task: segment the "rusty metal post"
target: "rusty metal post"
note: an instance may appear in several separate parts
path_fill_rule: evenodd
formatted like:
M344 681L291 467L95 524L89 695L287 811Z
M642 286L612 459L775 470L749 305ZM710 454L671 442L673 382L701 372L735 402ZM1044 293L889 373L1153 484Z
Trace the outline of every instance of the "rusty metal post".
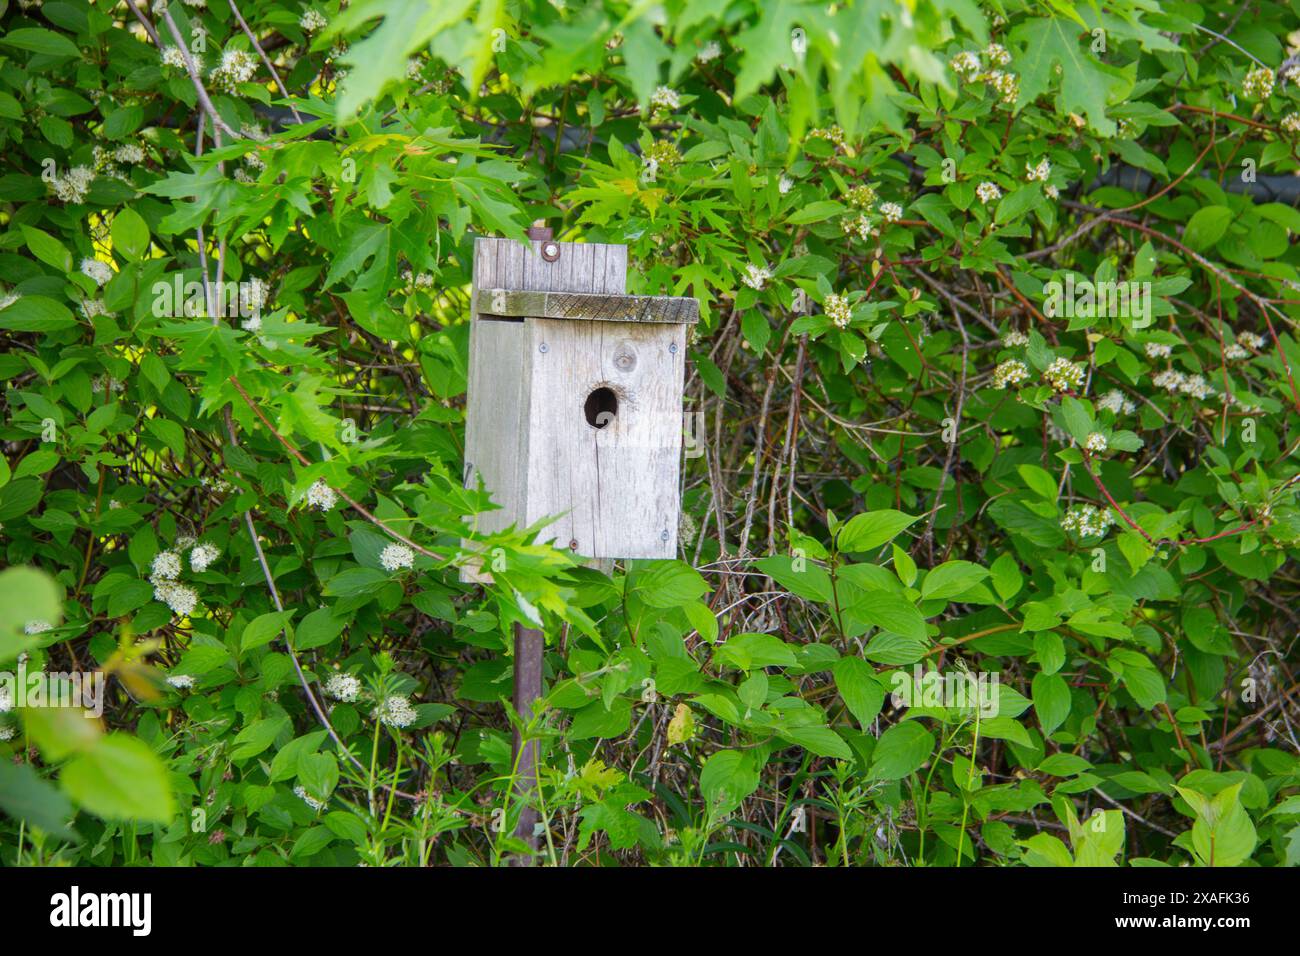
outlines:
M513 691L514 708L522 725L526 725L533 717L533 705L542 694L542 671L545 637L541 630L523 627L520 623L514 623L514 668ZM533 740L524 745L520 731L517 727L513 737L512 763L516 768L516 798L522 806L514 835L527 843L535 855L541 842L534 831L541 818L537 807L537 771L539 752L539 741ZM532 858L516 857L511 859L511 865L532 865Z

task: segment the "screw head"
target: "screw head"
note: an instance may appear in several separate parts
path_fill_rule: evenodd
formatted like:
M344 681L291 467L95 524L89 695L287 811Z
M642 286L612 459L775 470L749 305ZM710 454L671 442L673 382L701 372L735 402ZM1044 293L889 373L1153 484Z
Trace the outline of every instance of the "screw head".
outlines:
M569 547L571 551L576 551L579 545L577 539L571 539L569 543Z
M545 343L541 343L539 346L539 352L543 353L547 353L549 349L548 345Z
M670 353L674 354L678 351L678 347L676 343L670 343L669 348Z
M668 530L664 529L661 533L661 540L665 542L669 540L670 535Z

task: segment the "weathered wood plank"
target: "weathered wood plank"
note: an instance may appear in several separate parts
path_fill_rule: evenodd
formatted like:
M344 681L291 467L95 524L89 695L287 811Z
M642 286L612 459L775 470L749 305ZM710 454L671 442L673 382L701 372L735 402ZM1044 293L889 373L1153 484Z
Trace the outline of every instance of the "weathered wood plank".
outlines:
M671 558L676 554L680 504L679 473L682 432L681 398L684 374L686 326L678 324L621 324L573 320L527 319L533 345L528 512L528 523L559 516L541 535L555 538L559 547L571 546L580 555L625 558ZM616 411L608 412L602 428L591 425L585 403L596 389L609 389L617 403Z
M474 309L479 316L526 317L597 321L676 324L693 324L699 321L699 302L693 298L670 296L640 296L605 294L527 291L521 289L484 287L476 290ZM567 257L573 266L579 257L571 254Z

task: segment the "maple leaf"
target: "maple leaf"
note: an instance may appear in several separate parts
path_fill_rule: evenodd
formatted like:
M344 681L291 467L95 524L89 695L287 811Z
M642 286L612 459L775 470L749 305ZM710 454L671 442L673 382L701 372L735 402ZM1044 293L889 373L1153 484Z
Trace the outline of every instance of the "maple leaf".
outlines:
M1122 99L1133 86L1133 67L1118 68L1100 62L1080 45L1081 30L1075 22L1059 17L1033 19L1018 26L1011 34L1011 40L1020 51L1013 61L1020 73L1020 95L1016 104L1017 111L1049 90L1055 76L1056 66L1060 67L1059 97L1061 110L1086 116L1093 130L1105 136L1113 136L1117 126L1106 114L1107 106Z

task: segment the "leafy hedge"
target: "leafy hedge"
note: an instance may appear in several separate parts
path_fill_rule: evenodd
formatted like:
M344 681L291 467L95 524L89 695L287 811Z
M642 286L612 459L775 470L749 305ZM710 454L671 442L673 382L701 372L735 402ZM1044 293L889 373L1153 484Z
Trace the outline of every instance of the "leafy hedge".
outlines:
M0 518L0 668L110 674L102 720L0 697L0 855L5 863L480 864L518 853L509 710L512 624L545 624L547 697L525 733L542 740L541 861L556 864L1294 865L1300 861L1300 748L1295 729L1300 335L1293 173L1300 169L1300 46L1288 4L1020 3L492 2L54 2L0 3L0 377L4 378ZM690 350L681 560L620 564L610 578L535 540L535 528L482 536L471 526L489 498L461 484L469 274L474 234L521 236L539 218L564 239L627 243L634 291L697 296L704 314ZM978 707L940 694L926 672L993 693ZM490 588L459 584L459 566L480 553L493 561Z

